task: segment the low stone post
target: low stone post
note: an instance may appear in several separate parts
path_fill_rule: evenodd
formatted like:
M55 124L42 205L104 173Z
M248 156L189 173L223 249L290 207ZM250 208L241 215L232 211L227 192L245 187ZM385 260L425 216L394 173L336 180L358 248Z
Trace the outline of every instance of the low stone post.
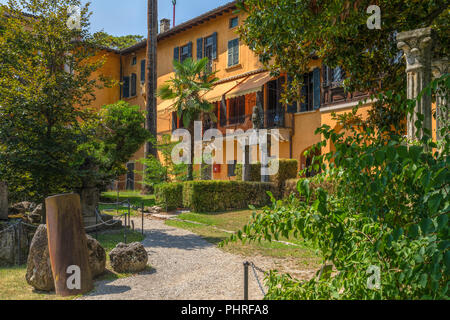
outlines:
M0 220L7 220L8 218L8 187L6 183L1 181L0 182Z
M407 76L407 99L416 99L420 92L430 84L431 80L431 50L433 41L431 28L423 28L410 31L400 32L397 36L397 45L399 49L403 50L407 66L406 70ZM432 127L431 96L426 94L417 102L414 110L414 114L409 114L407 121L407 137L411 140L423 137L423 130L417 131L415 123L418 119L417 114L421 114L424 116L423 129L428 129L431 133Z
M93 289L93 284L91 272L88 260L87 238L84 229L81 208L80 198L78 194L67 194L50 197L45 200L47 217L47 230L50 260L57 295L64 296L71 296L86 293Z

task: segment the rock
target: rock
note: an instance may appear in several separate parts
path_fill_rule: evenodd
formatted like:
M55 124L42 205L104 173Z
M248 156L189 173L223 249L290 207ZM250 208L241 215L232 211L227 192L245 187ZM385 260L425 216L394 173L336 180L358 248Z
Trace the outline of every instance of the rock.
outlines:
M46 291L54 291L54 284L50 261L48 248L47 229L45 225L40 225L37 230L32 240L28 257L26 277L27 282L37 290Z
M119 273L134 273L142 271L146 268L148 259L148 255L143 245L139 242L135 242L130 244L119 243L109 254L112 268Z
M104 249L97 240L87 234L87 240L89 264L90 266L92 277L94 278L104 273L106 266L106 253Z
M26 278L27 282L37 290L46 291L52 291L55 289L48 248L47 230L46 225L40 225L35 234L31 243L30 250L28 258ZM88 235L87 234L87 239L89 262L90 269L93 277L97 277L105 271L106 261L106 253L97 240Z
M26 229L22 226L17 225L15 221L11 223L0 223L0 266L12 266L18 264L25 264L28 253L28 235ZM19 249L19 238L20 240L20 252Z
M9 209L12 214L24 214L28 212L32 212L36 207L36 206L34 203L26 201L24 201L22 202L16 203L11 206L10 209Z

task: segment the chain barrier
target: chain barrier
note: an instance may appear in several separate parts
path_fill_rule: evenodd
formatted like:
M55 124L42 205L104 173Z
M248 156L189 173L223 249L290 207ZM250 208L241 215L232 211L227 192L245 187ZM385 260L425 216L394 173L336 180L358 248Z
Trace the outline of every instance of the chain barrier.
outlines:
M265 274L267 272L256 266L253 262L251 262L247 261L243 263L244 267L244 300L248 300L248 293L249 289L248 278L248 269L249 265L251 267L256 281L264 297L266 294L264 288L258 276L256 270Z

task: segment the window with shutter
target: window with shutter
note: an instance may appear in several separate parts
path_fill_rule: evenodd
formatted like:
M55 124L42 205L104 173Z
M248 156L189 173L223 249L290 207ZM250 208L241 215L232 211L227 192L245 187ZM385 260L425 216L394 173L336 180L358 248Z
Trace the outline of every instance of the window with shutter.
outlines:
M203 38L198 38L197 41L197 60L201 60L203 57Z
M173 130L177 129L178 125L178 121L177 112L175 111L173 112L172 113L172 130Z
M321 101L320 97L321 97L320 75L320 70L319 68L315 68L313 71L313 106L314 110L320 108Z
M303 86L301 90L302 101L301 106L301 112L311 111L314 110L314 94L313 96L314 90L314 77L313 72L311 72L304 75L304 82Z
M213 41L213 45L212 58L213 60L217 59L217 49L218 51L217 44L217 32L213 33L212 37Z
M174 58L172 58L176 61L179 61L180 59L180 49L179 47L175 47L174 50Z
M228 43L228 67L234 66L238 64L239 64L239 39L233 39L235 40L230 40Z
M130 94L129 90L130 88L130 79L127 75L126 77L123 77L123 94L122 94L124 98L128 98Z
M287 112L290 113L296 113L297 111L297 101L296 101L291 104L287 106ZM291 86L292 80L293 80L291 76L288 75L287 78L289 89Z
M136 96L137 92L137 75L134 73L132 73L131 78L131 94L129 94L133 97Z
M191 42L186 45L181 47L180 51L180 62L182 62L189 58L192 58L192 42Z
M146 67L146 60L141 60L141 72L140 79L141 83L145 83Z

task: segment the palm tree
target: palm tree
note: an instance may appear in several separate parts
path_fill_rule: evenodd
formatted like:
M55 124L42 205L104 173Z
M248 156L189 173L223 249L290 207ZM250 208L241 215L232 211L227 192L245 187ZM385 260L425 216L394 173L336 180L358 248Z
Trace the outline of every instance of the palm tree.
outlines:
M189 58L182 62L174 61L175 76L164 84L158 89L158 96L164 100L175 99L172 109L177 112L178 118L182 118L184 127L188 130L191 136L191 163L188 167L188 180L193 180L194 139L194 121L200 121L201 117L207 115L215 122L218 120L213 112L213 105L200 96L211 90L218 80L215 76L215 71L214 73L207 70L208 57L206 57L200 60L196 61Z
M146 128L155 138L157 134L157 123L156 119L157 115L156 109L157 103L155 94L157 83L156 69L157 53L157 41L158 23L157 4L157 0L148 0L148 11L147 15L148 23L147 50L147 63L146 68L147 70L146 92L146 109L147 113L146 118ZM157 158L157 150L149 140L145 146L145 157L147 158L150 154Z

